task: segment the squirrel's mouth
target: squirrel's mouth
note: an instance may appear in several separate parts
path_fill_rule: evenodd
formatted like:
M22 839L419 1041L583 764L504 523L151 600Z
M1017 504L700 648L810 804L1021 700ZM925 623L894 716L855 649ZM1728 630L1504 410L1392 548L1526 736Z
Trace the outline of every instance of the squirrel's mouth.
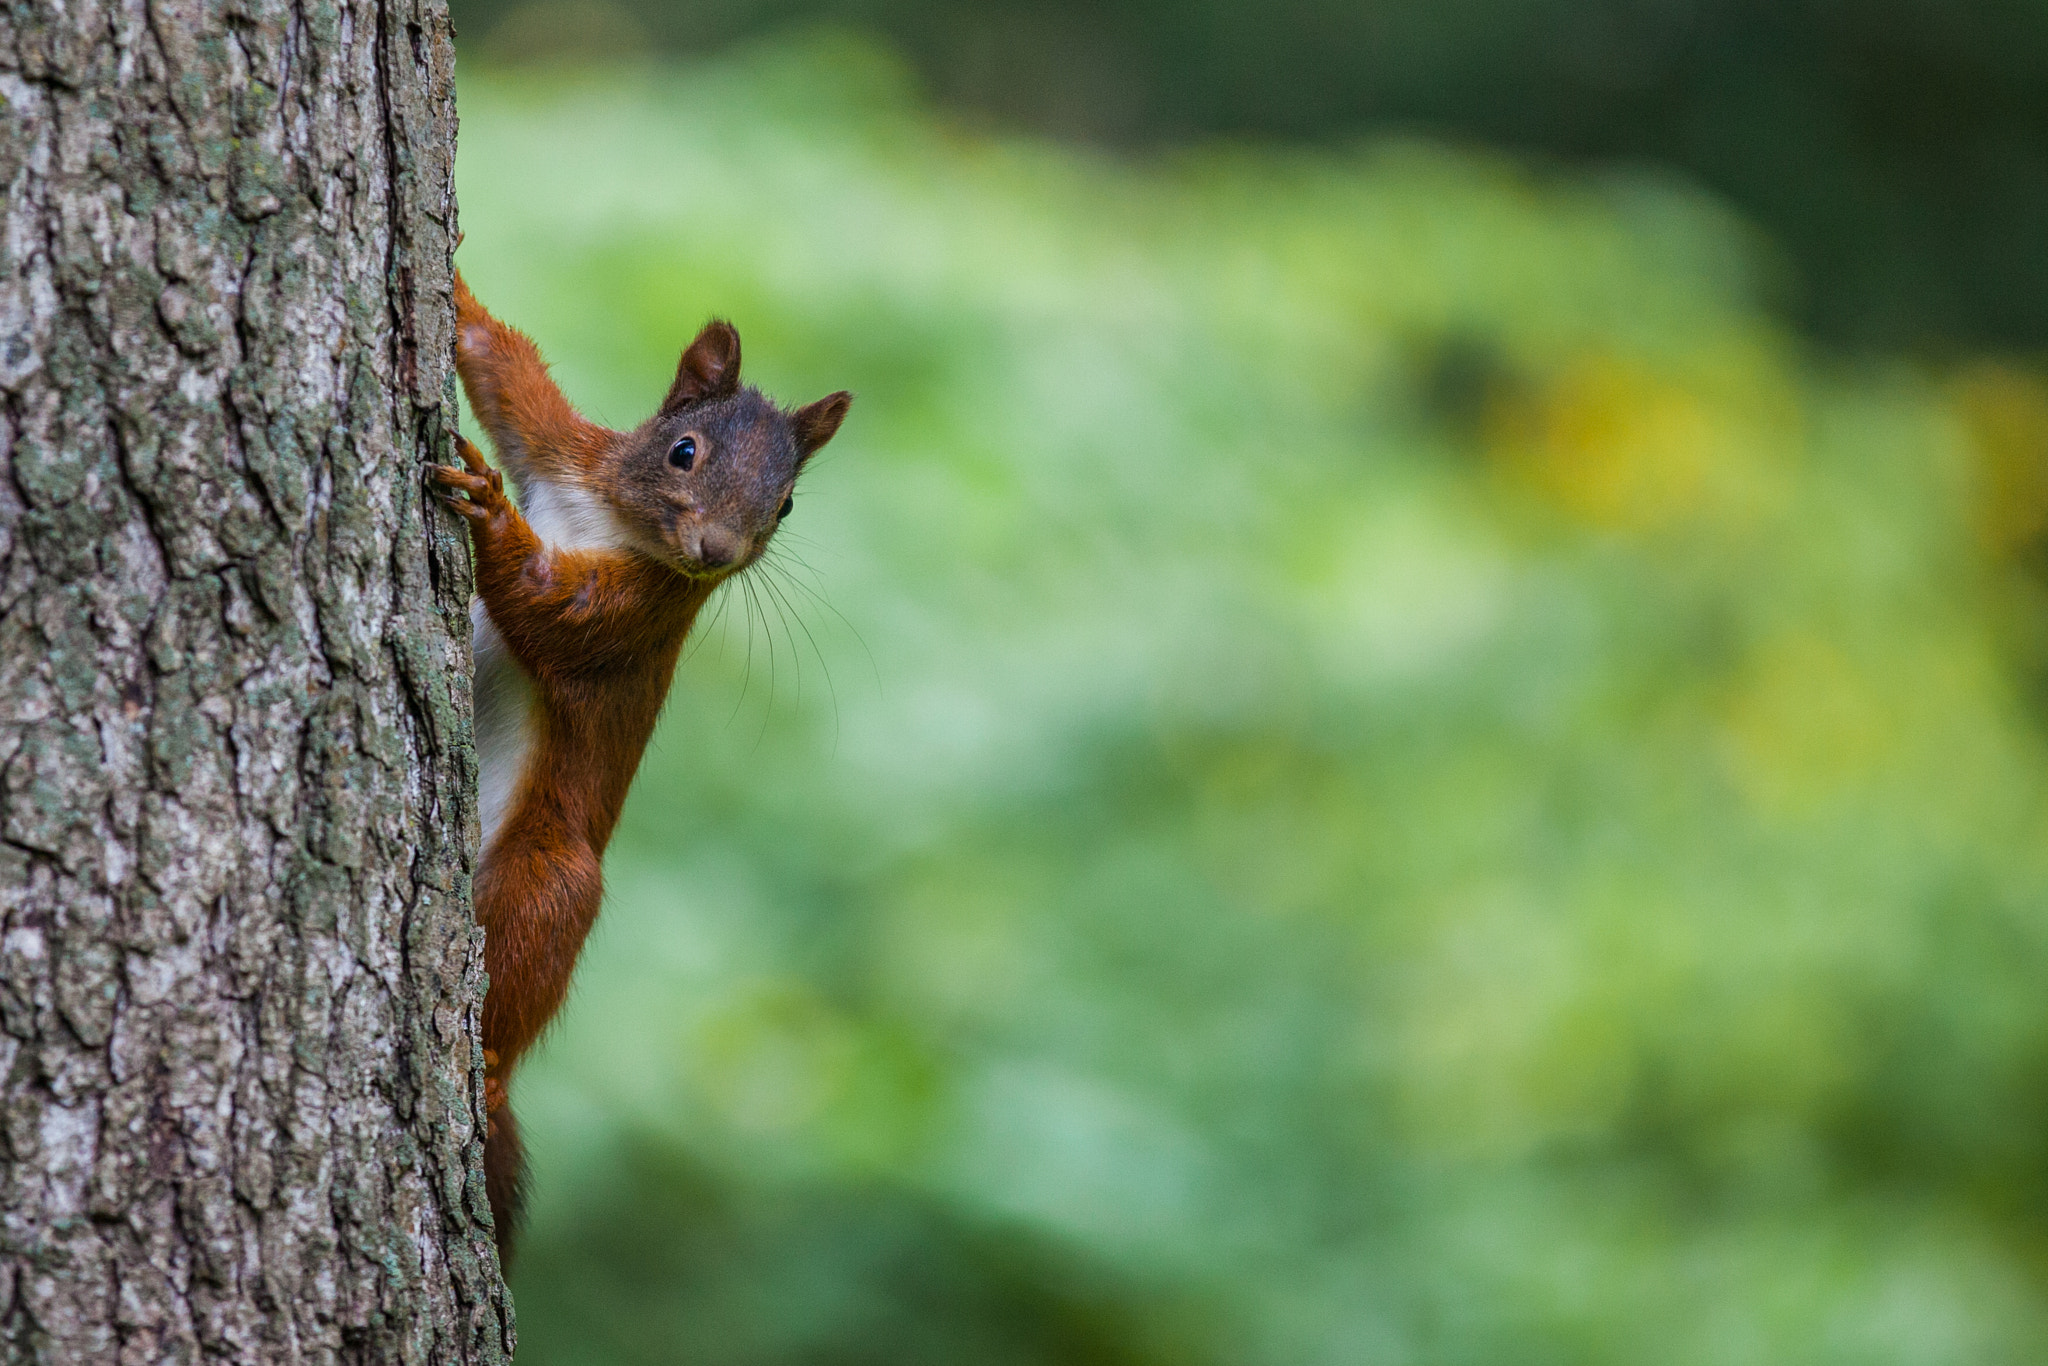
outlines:
M715 584L737 576L758 559L758 553L748 553L724 564L710 565L698 559L675 552L661 557L669 566L684 577L700 583Z
M694 578L716 580L727 576L751 562L756 550L749 537L718 523L708 521L692 525L687 522L673 530L665 547L665 558L682 572Z

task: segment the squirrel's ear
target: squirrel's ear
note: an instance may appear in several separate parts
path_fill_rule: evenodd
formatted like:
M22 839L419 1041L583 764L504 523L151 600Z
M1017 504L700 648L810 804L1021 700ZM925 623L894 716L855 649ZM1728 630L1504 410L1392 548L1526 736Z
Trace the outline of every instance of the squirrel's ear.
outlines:
M662 405L662 412L667 413L706 399L725 397L738 390L741 354L739 335L732 325L722 320L715 320L707 324L682 354L675 379Z
M799 409L790 417L801 458L806 459L829 441L839 428L849 409L853 396L849 391L838 391Z

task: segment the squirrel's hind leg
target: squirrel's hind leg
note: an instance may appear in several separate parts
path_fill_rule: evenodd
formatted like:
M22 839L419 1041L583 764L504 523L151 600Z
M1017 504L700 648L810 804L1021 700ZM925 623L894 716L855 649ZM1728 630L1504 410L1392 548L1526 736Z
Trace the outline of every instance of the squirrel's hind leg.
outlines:
M494 1220L502 1272L509 1274L522 1217L527 1180L526 1161L516 1121L508 1104L501 1104L490 1117L484 1156L487 1193Z

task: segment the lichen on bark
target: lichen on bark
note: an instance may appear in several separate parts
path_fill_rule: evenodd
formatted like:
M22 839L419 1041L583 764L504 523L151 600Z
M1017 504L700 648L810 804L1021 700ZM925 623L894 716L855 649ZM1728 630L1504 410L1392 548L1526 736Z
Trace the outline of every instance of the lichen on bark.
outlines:
M510 1310L491 1244L481 1175L480 946L468 910L476 828L468 688L466 543L424 496L419 466L447 455L451 431L452 54L444 0L13 0L0 6L0 725L0 1362L474 1362L510 1355Z

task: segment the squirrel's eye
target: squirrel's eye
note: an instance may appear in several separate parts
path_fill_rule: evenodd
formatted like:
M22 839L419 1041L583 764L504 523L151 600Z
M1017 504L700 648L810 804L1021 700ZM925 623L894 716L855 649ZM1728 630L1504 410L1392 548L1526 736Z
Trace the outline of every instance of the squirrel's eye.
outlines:
M783 519L788 517L793 509L793 495L786 497L780 507L778 514L778 520Z
M692 467L697 451L697 444L694 438L686 436L681 439L672 447L668 457L670 464L687 472Z

